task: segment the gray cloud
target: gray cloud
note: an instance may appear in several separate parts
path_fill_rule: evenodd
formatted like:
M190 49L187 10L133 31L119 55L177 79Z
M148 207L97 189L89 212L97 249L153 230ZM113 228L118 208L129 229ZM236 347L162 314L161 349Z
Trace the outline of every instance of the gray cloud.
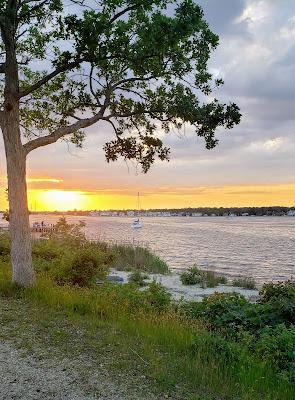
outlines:
M71 154L67 153L67 145L61 143L39 150L31 155L29 161L29 174L48 176L56 176L64 180L64 184L73 189L78 181L86 184L86 189L92 190L111 187L149 187L173 185L215 185L261 183L289 183L295 181L295 86L293 81L295 72L295 0L199 0L200 5L204 8L205 16L213 30L220 35L220 46L213 56L209 67L225 79L225 84L215 95L224 102L233 101L240 105L243 116L240 126L231 131L219 130L220 145L212 151L205 150L202 139L196 137L190 129L186 130L184 138L180 139L174 135L165 136L165 142L172 147L172 158L170 163L157 163L148 175L137 174L133 166L129 164L129 170L123 161L106 165L102 148L104 142L112 137L112 133L108 125L100 124L88 130L88 137L83 150L71 149ZM1 160L1 170L5 169Z

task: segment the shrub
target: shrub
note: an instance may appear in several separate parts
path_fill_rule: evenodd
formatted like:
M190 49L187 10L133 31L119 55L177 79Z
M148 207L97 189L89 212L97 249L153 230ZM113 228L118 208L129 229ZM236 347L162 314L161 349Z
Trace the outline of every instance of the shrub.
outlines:
M245 288L246 289L253 289L253 291L256 287L256 283L255 280L251 277L241 277L234 279L232 282L232 286Z
M160 284L153 281L145 292L145 297L149 305L156 311L160 312L164 311L168 309L171 303L171 294Z
M65 217L61 217L54 226L55 229L44 235L50 239L69 245L79 246L85 244L87 241L83 228L85 227L85 223L83 221L79 221L79 223L72 224L68 223Z
M56 271L55 279L58 284L65 284L74 285L82 287L88 287L94 283L95 277L100 279L105 278L108 270L107 266L105 264L105 258L103 254L98 250L94 251L93 247L85 247L77 250L71 256L65 257L62 260L61 268Z
M219 282L220 284L224 284L224 285L228 283L228 279L224 276L220 276L219 278Z
M202 275L202 271L200 270L195 266L193 267L192 267L186 271L180 274L180 279L183 285L193 285L201 283L203 278Z
M50 261L59 258L66 249L61 246L60 242L50 239L52 240L38 240L33 242L32 251L32 255L38 258L39 258Z
M274 328L266 327L264 329L261 333L258 341L255 346L256 353L263 359L272 364L290 381L295 382L295 328L294 326L287 328L283 323Z
M266 303L274 300L281 299L286 299L290 300L295 301L295 281L293 280L289 280L284 282L270 283L264 284L260 292L260 302L262 303Z
M219 283L223 284L227 283L227 278L218 276L215 272L211 271L203 271L198 268L194 266L182 273L181 273L180 277L182 284L186 285L190 285L201 284L203 288L208 287L216 287Z
M201 318L209 323L212 329L216 330L220 330L230 335L235 335L240 329L245 328L249 325L249 314L251 314L252 306L242 295L235 293L216 293L201 301L203 302L186 302L181 307L181 312L184 312L186 316L194 319Z
M145 281L149 276L145 274L143 274L139 271L133 271L128 277L128 279L129 283L133 283L141 287L146 286L147 284Z

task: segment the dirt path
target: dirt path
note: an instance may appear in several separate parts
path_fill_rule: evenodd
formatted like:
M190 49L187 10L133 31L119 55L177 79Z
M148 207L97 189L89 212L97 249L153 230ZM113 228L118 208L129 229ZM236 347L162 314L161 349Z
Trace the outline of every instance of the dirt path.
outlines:
M150 381L143 376L135 363L130 365L135 371L124 371L124 368L118 366L121 361L117 354L113 354L112 344L107 344L102 331L98 333L97 346L103 346L104 350L94 357L91 356L93 342L87 343L87 337L83 338L83 332L75 331L72 326L55 318L40 314L40 309L31 309L30 305L24 304L19 300L0 300L0 400L37 400L41 399L70 400L145 400L143 399L154 400L164 399L163 395L155 395L156 391ZM117 364L114 368L114 358Z

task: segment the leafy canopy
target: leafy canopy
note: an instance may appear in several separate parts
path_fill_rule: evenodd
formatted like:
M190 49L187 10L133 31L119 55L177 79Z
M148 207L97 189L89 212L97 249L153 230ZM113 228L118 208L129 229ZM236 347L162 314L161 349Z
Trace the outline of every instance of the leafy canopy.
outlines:
M162 160L169 159L169 149L165 147L157 132L168 132L174 129L180 129L185 124L193 126L198 136L203 137L207 148L211 149L218 143L215 134L217 127L231 128L240 121L240 113L237 104L221 104L213 95L213 90L224 82L220 79L214 80L208 69L209 53L218 46L218 36L211 32L204 18L202 9L192 0L87 0L0 0L0 23L2 38L0 54L0 72L5 74L9 29L13 30L20 79L19 92L21 124L27 153L38 147L49 144L66 137L78 146L82 145L84 137L83 129L99 121L106 121L114 131L114 139L104 145L107 161L115 161L120 156L138 162L145 173L157 157ZM4 92L0 90L0 111L4 103Z

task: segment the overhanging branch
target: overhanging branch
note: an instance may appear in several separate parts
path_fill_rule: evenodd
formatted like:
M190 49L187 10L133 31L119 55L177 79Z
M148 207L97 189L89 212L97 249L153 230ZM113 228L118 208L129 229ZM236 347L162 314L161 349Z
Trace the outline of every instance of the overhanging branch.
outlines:
M66 126L59 128L52 133L48 135L37 138L28 142L23 146L26 154L30 153L34 149L48 145L54 143L58 140L65 136L69 135L79 130L90 126L97 122L102 118L101 112L91 117L86 119L82 119L71 125Z
M57 76L62 73L70 70L78 66L84 61L82 58L79 58L74 61L66 64L58 68L38 81L34 84L24 90L20 92L18 97L21 98L26 96L37 90L44 85Z

